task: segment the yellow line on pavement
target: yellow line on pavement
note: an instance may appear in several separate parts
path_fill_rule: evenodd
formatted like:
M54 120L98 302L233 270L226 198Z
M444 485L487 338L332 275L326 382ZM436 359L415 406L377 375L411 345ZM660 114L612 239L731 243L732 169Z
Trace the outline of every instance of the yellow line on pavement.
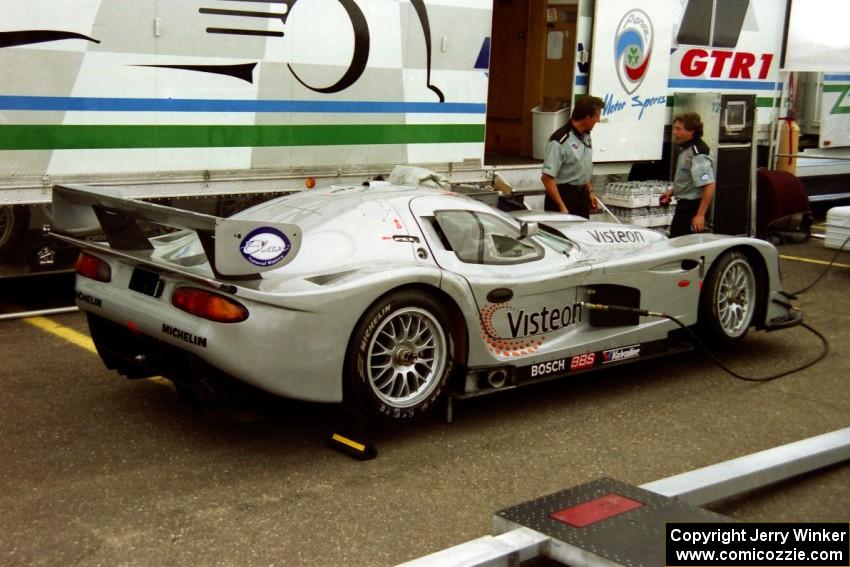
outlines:
M815 264L822 265L830 265L829 261L807 258L785 255L780 255L781 259L796 261ZM833 267L846 268L850 268L850 265L836 262L832 264Z
M92 340L90 337L75 330L57 323L50 319L42 317L33 317L24 319L27 323L49 333L59 337L91 352L96 353L96 349Z
M62 325L50 319L42 317L32 317L23 319L27 323L33 326L91 352L96 353L96 347L90 337L71 328ZM153 377L148 380L163 385L171 385L172 382L162 377Z

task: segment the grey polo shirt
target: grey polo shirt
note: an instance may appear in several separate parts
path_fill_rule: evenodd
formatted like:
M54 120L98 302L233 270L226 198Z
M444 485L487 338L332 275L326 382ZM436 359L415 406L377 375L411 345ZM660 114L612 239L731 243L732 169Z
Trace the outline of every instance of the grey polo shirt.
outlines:
M545 157L542 168L542 172L554 178L556 185L565 183L578 186L583 186L590 182L592 175L592 151L589 132L580 137L571 128L567 135L561 138L562 142L558 140L550 140L547 144Z
M715 177L712 158L707 154L698 152L695 146L691 145L680 152L677 161L676 171L673 182L673 193L679 199L696 200L702 198L703 188L707 185L715 182Z

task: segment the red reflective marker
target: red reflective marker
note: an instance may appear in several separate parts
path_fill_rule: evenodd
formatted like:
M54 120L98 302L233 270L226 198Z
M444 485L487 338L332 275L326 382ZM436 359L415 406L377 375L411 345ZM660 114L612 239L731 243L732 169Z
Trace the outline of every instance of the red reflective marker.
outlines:
M604 520L644 506L643 503L615 493L610 493L600 497L560 511L551 513L550 517L572 526L582 528Z

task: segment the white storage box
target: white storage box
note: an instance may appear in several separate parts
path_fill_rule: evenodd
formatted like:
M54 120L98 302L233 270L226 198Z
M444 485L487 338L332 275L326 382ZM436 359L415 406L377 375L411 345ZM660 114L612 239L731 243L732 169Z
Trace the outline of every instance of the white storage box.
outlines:
M850 206L842 206L829 209L826 220L825 247L833 249L839 249L850 236ZM850 242L844 248L844 250L850 251Z
M537 106L532 109L533 121L532 125L533 141L532 156L536 159L545 160L546 146L551 135L559 128L567 123L570 111L569 107L558 110L554 112L546 112L542 110L542 106Z

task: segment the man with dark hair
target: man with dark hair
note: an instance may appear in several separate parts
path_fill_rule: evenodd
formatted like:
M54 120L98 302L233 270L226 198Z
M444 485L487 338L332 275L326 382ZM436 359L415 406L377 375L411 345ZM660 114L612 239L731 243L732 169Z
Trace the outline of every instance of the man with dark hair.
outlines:
M709 148L702 139L703 125L699 114L691 112L678 115L674 118L672 133L679 147L679 152L672 187L661 196L661 205L668 204L672 194L677 197L676 209L670 228L670 238L706 231L706 222L705 217L712 202L715 190L715 174Z
M597 209L598 203L591 186L592 166L592 150L590 131L600 119L604 103L599 97L583 96L574 105L570 121L552 134L547 145L545 158L543 163L541 180L546 190L545 210L568 213L588 218L591 211Z

